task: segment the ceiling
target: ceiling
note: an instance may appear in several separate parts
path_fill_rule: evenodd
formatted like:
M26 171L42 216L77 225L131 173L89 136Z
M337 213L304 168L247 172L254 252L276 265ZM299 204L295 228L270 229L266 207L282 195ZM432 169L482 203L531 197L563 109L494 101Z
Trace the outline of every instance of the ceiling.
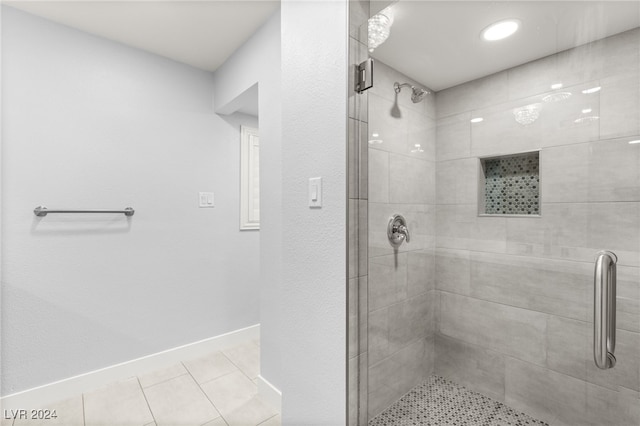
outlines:
M640 26L640 1L458 1L400 0L391 6L394 19L390 37L372 55L433 90L440 90L503 70L582 44ZM208 71L214 71L262 25L279 8L280 0L120 1L40 1L18 0L4 3L50 20L172 59ZM487 25L505 18L519 18L523 26L515 35L505 40L489 43L481 40L479 34ZM378 10L387 5L389 0L372 1L372 10Z
M96 35L144 50L208 71L214 71L238 48L278 9L280 1L267 0L251 1L243 0L157 1L23 1L3 1L3 3L44 18Z
M433 90L438 91L577 46L640 26L640 1L634 1L470 1L421 1L401 0L391 6L394 21L388 40L374 51L373 56ZM489 25L505 18L516 18L522 21L521 29L510 37L501 41L489 42L481 40L480 32ZM372 6L372 10L380 10L382 2Z

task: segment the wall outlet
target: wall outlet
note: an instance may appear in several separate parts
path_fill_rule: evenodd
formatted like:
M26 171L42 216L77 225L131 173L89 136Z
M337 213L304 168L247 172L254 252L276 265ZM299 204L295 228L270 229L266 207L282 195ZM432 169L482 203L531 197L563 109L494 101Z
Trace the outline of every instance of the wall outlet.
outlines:
M202 208L210 208L214 207L214 193L212 192L199 192L199 207Z

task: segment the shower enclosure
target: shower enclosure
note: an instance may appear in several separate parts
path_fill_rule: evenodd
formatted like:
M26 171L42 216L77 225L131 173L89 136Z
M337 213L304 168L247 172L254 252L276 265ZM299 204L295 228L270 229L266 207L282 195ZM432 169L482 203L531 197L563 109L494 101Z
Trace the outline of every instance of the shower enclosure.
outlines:
M542 2L351 1L350 61L355 76L349 95L349 206L350 212L349 265L349 425L398 424L419 419L434 425L464 419L469 424L501 424L501 413L555 425L640 425L640 2ZM507 19L518 29L512 36L499 40L483 40L483 30ZM356 66L373 58L373 87L357 94ZM468 405L446 399L461 394ZM398 214L405 222L395 223Z

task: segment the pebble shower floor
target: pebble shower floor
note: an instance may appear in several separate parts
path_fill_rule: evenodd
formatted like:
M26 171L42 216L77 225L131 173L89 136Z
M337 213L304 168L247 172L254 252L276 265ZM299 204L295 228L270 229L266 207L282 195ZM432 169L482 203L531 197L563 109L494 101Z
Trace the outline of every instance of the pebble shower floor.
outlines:
M417 386L387 409L369 422L369 426L407 426L411 425L442 426L522 426L533 425L548 426L548 424L512 409L501 403L476 392L471 391L457 384L438 376L431 376L426 382Z

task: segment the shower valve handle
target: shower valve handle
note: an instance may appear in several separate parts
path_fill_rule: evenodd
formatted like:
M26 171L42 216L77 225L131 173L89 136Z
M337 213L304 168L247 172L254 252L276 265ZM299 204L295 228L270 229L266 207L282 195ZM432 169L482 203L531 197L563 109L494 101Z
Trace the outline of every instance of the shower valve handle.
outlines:
M410 242L410 234L405 219L402 215L396 214L390 218L387 231L389 240L393 247L399 247L403 241Z

